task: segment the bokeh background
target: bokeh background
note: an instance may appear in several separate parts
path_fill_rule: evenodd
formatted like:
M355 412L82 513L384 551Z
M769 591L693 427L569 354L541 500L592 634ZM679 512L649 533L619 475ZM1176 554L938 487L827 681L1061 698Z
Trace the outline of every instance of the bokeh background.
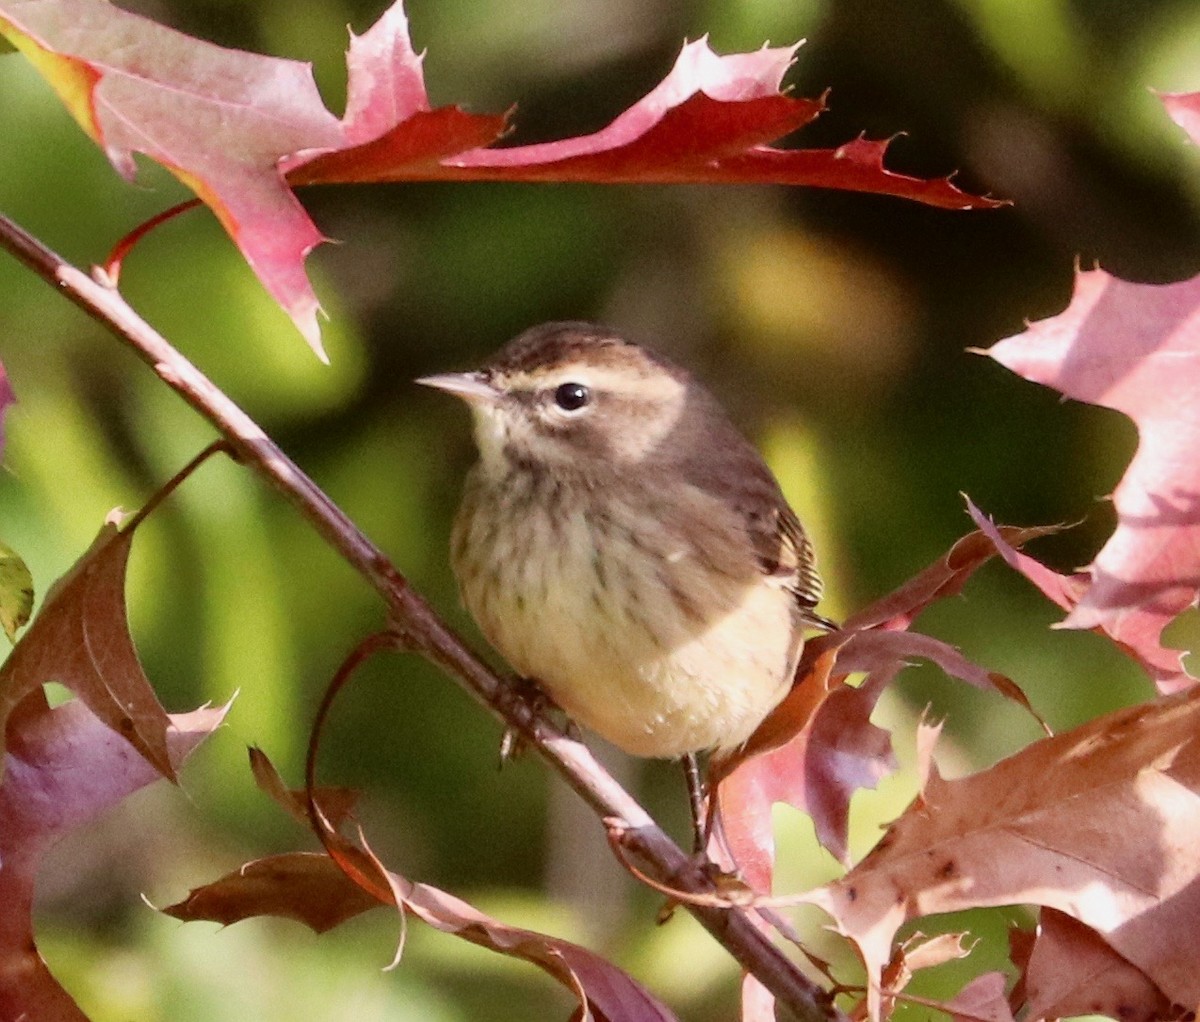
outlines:
M520 102L515 141L551 139L598 129L665 75L684 39L706 34L723 53L808 38L788 82L803 96L831 89L829 113L795 140L808 147L897 134L889 166L1014 200L998 212L950 213L880 197L776 188L411 185L310 190L303 197L322 230L345 244L323 247L308 262L328 314L329 367L318 364L206 213L193 213L152 233L127 261L122 287L135 306L267 429L458 628L480 641L458 605L446 557L450 521L473 449L463 408L410 382L421 374L471 366L527 325L553 318L601 318L654 343L705 376L764 451L817 541L835 617L887 591L935 558L969 528L960 492L1005 523L1082 523L1034 551L1061 569L1088 562L1111 528L1110 493L1137 439L1120 415L1061 401L966 349L984 346L1066 306L1076 262L1154 283L1200 271L1200 166L1150 90L1200 90L1200 8L1189 0L618 0L409 0L409 17L434 101L494 112ZM149 789L58 849L43 878L38 937L51 964L94 1020L563 1019L570 1001L538 973L412 924L401 968L385 975L399 925L380 912L318 939L286 921L180 925L147 908L254 857L309 844L252 786L244 749L255 742L297 780L314 703L346 651L383 621L378 600L275 495L230 463L210 463L138 535L128 588L134 632L148 672L172 711L240 693L227 725L189 764L182 790ZM325 749L323 777L363 788L370 840L394 869L450 889L503 918L587 943L628 967L690 1020L732 1018L738 981L733 963L686 917L655 928L656 898L635 889L609 859L601 830L532 759L496 770L497 729L454 684L415 657L374 662L339 700ZM10 259L0 257L0 354L18 394L0 486L0 537L28 559L40 593L84 551L111 506L135 507L213 434L121 346ZM184 196L178 184L150 165L134 187L122 183L20 56L0 56L0 208L77 263L94 263L129 229ZM1023 684L1035 705L1060 729L1152 693L1138 674L1098 637L1049 631L1055 610L996 564L921 625ZM345 24L362 31L382 11L382 0L163 0L123 5L222 44L311 61L330 107L343 103ZM1035 737L1035 728L1012 708L920 668L909 671L876 713L909 765L914 723L925 708L947 720L940 760L949 775L985 766ZM800 813L780 809L782 890L805 889L837 871ZM613 766L677 834L686 829L682 782L673 766L610 758ZM855 802L853 846L860 855L914 792L911 768ZM966 921L985 940L968 972L1000 961L1010 910ZM925 980L924 993L954 989L964 970ZM816 917L804 918L817 950L833 954Z

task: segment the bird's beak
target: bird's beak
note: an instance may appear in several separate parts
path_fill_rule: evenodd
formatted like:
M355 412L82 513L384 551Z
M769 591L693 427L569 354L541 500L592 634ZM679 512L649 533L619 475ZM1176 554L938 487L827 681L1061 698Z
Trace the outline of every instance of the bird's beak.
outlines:
M497 401L501 392L489 382L483 374L478 372L465 372L434 375L416 379L416 383L441 390L458 397L471 404L491 404Z

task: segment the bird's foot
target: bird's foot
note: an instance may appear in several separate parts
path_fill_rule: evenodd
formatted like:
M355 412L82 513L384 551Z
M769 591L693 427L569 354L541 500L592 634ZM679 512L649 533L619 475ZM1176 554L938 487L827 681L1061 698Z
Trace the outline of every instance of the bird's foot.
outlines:
M533 717L553 715L561 716L563 720L563 730L572 740L581 741L582 737L578 727L534 679L517 676L509 681L509 695L512 701L525 707ZM509 725L502 735L499 752L500 766L521 756L527 750L528 742L515 727Z

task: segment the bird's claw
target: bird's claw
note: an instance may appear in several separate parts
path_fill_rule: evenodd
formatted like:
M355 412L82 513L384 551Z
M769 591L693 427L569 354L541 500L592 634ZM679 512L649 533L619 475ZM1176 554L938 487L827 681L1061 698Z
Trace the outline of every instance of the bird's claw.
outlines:
M575 741L582 741L582 736L578 727L546 692L532 678L516 677L509 682L509 694L512 701L524 706L532 717L542 717L552 714L562 715L564 721L563 729L567 736ZM518 758L526 751L529 743L516 727L509 725L502 735L499 751L500 766Z

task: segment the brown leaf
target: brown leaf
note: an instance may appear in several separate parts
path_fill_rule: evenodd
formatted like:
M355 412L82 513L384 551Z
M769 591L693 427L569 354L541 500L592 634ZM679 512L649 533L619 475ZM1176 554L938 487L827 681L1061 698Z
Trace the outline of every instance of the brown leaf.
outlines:
M248 749L251 770L258 787L306 829L310 826L305 789L289 789L271 761L260 748L253 746ZM357 790L338 786L325 786L314 790L314 799L331 826L336 828L352 816L360 794Z
M957 594L976 569L997 553L997 536L1018 544L1057 531L1054 527L1020 529L991 527L965 536L942 558L895 591L849 619L845 628L807 642L792 689L737 754L710 764L709 782L716 794L721 826L712 850L723 861L731 859L753 889L766 894L770 889L774 855L770 806L779 801L811 814L820 843L842 862L849 862L848 832L850 800L857 789L873 787L896 768L889 734L869 721L882 691L912 659L930 659L949 675L1013 700L1049 731L1018 685L1007 677L974 664L957 649L930 636L905 630L934 601ZM844 683L851 674L868 675L858 687Z
M168 779L176 779L167 746L167 732L170 722L142 669L128 629L124 593L126 566L134 532L119 530L112 515L92 545L67 574L52 585L38 614L0 669L0 751L3 751L4 722L19 702L47 682L57 682L72 690L104 723L127 740L139 753Z
M161 773L77 699L51 710L40 691L26 698L11 714L8 721L9 741L0 788L0 1019L35 1019L39 1022L77 1022L85 1017L49 973L35 946L31 915L35 883L44 853L57 841L132 793L159 778ZM168 718L167 750L173 771L222 720L227 708L201 710Z
M725 842L732 857L755 890L768 891L774 845L770 834L770 804L782 801L811 815L819 841L841 862L848 863L849 802L857 789L872 788L897 767L888 732L871 723L870 717L881 694L911 658L930 659L949 675L1013 700L1046 727L1018 686L1008 678L973 664L955 648L932 637L912 632L872 629L852 633L838 632L815 640L822 650L813 662L813 673L803 679L753 736L741 754L714 765L711 777L717 792ZM847 676L862 673L868 675L860 686L844 684ZM836 678L828 679L828 670L836 670Z
M373 874L372 894L350 879L329 854L291 853L254 861L208 885L193 890L185 900L162 911L184 921L207 920L227 924L262 915L290 918L321 933L364 911L390 902L399 909L411 911L431 926L484 947L536 964L573 992L582 991L596 1020L640 1022L670 1022L675 1016L628 976L589 950L563 940L506 925L476 910L465 902L431 886L413 882L379 869L373 857L333 836L354 869ZM379 897L384 889L395 892L395 899Z
M1026 989L1026 980L1028 965L1037 938L1036 931L1014 924L1009 927L1008 934L1009 956L1010 960L1017 970L1018 978L1009 995L1009 1004L1014 1012L1024 1006L1027 1000Z
M329 827L328 820L321 820L319 834L328 854L293 853L257 860L209 884L191 891L186 899L163 910L180 920L207 920L228 924L263 914L296 920L320 933L374 906L391 906L401 912L411 912L431 926L494 951L535 964L579 998L595 1022L675 1022L670 1011L628 975L593 952L571 942L505 924L474 909L467 903L434 887L411 881L385 868L364 841L360 848ZM290 812L303 797L289 794L273 765L260 750L251 751L252 768L261 787Z
M971 949L965 946L966 933L947 933L928 938L920 931L916 931L894 949L891 959L882 971L880 984L882 989L883 1015L888 1018L892 1015L897 998L911 980L916 971L966 957Z
M1094 930L1061 912L1046 907L1041 913L1040 924L1025 974L1028 1007L1026 1022L1088 1014L1108 1015L1126 1022L1152 1022L1181 1017L1181 1009L1172 1010L1171 1002L1146 975L1119 954Z
M840 681L827 691L819 673L793 688L793 705L787 710L792 722L804 720L800 733L782 745L746 759L738 758L733 767L717 763L715 789L720 821L719 841L751 888L763 894L770 891L774 857L771 805L781 801L811 814L820 841L843 861L848 857L847 834L850 795L860 787L872 786L895 767L888 733L869 722L870 715L886 681L883 675L856 688Z
M1142 970L1173 1002L1200 1003L1200 976L1192 943L1178 941L1177 934L1200 930L1200 744L1200 694L1190 692L1109 714L1070 732L1037 742L988 770L954 781L944 781L930 762L921 795L889 829L874 851L845 876L809 898L826 909L858 946L871 975L878 977L891 956L893 934L904 921L924 915L973 907L1029 903L1060 909L1097 930L1118 953ZM872 983L872 1012L878 1011L878 996Z
M270 916L292 919L320 934L363 912L381 906L379 900L363 890L346 876L328 855L322 853L292 852L252 861L219 879L191 891L185 900L162 909L164 913L184 921L206 920L228 925L253 917Z
M903 943L907 967L914 972L924 968L932 968L950 961L961 960L969 955L972 948L967 946L968 932L953 932L935 935L927 938L922 934L915 933Z

